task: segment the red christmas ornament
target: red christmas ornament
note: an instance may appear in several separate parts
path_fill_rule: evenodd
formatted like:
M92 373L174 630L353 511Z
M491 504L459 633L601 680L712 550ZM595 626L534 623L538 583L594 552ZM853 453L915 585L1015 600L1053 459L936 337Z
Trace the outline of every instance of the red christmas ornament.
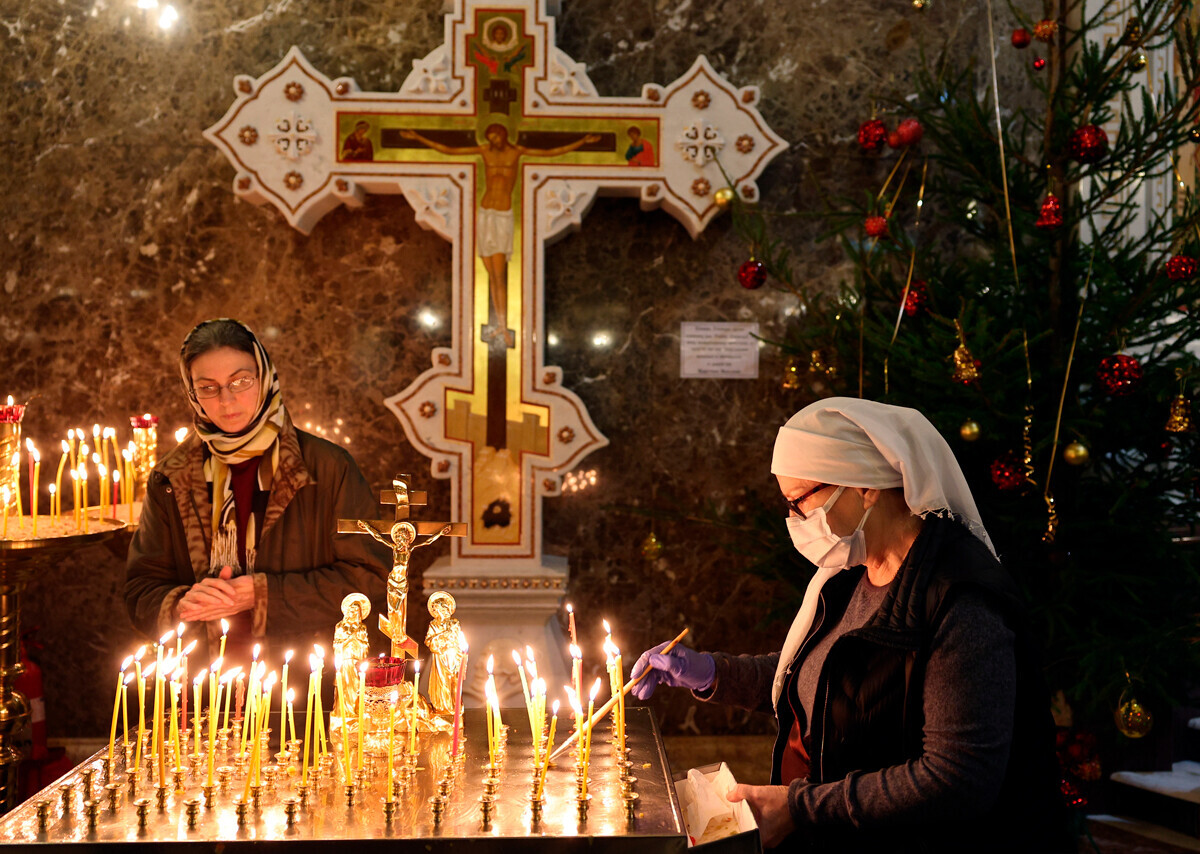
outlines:
M1035 71L1039 71L1043 69L1046 64L1046 60L1040 56L1035 56L1033 63L1033 67Z
M917 119L913 118L906 118L900 122L896 130L902 145L907 146L912 145L920 141L923 135L923 127Z
M904 313L910 317L916 317L925 312L929 296L925 280L916 280L911 282L904 303Z
M880 150L886 139L888 134L884 121L874 118L862 124L859 129L857 135L858 142L863 152L874 152Z
M1132 394L1139 388L1143 377L1142 367L1136 358L1125 354L1116 354L1102 359L1096 374L1098 381L1107 393L1113 396L1122 397Z
M1039 216L1035 224L1039 228L1047 230L1055 229L1061 226L1063 222L1061 202L1053 193L1048 193L1041 206Z
M904 146L904 144L898 131L890 131L887 135L886 140L889 147L893 149L898 149Z
M1026 28L1017 28L1013 30L1011 37L1012 45L1018 49L1024 49L1031 43L1031 34Z
M1057 28L1057 22L1051 19L1043 19L1034 26L1033 33L1034 38L1045 43L1049 43L1053 41Z
M1197 268L1197 262L1194 258L1184 255L1175 255L1167 261L1164 267L1167 277L1172 281L1183 281L1191 278L1196 274Z
M739 268L737 276L740 285L747 289L756 289L762 286L767 278L767 269L761 261L751 258L743 263Z
M1019 488L1025 483L1025 479L1021 461L1016 454L1010 451L992 462L989 470L991 478L995 486L1001 491L1008 492Z
M1104 129L1094 124L1089 124L1081 127L1072 132L1068 142L1068 150L1071 157L1082 163L1093 163L1100 159L1107 153L1109 145L1107 134Z
M879 238L887 235L888 229L887 218L883 216L868 216L864 222L864 226L867 236L874 238Z

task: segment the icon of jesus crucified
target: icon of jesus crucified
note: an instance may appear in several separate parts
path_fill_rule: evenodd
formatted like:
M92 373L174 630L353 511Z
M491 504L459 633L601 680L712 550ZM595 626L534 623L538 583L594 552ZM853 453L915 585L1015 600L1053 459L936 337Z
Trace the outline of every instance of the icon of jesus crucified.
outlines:
M417 534L416 527L409 521L399 521L392 525L388 533L384 534L369 522L358 520L358 527L377 541L391 548L393 553L393 567L387 578L387 616L380 615L380 628L393 642L393 656L405 652L415 657L416 644L406 635L406 623L408 584L407 574L412 551L418 548L430 545L441 537L451 532L452 526L448 525L421 542L415 542Z
M489 289L495 322L483 335L483 340L489 342L502 338L509 349L515 346L513 332L507 326L507 262L512 253L514 228L512 196L517 179L518 160L523 156L552 157L571 152L602 139L598 134L588 134L571 143L553 148L538 149L510 143L505 125L494 123L485 129L486 144L466 147L447 146L410 129L401 130L400 135L446 155L480 155L483 159L485 185L477 216L476 229L477 247L488 275Z

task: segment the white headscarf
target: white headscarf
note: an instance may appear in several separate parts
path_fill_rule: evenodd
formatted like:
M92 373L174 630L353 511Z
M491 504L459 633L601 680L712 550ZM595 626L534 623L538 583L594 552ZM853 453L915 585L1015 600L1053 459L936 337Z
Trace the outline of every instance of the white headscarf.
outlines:
M995 549L985 529L962 471L947 442L931 423L917 410L855 398L835 397L815 402L791 417L778 432L771 465L771 473L832 485L881 489L903 487L906 504L914 515L954 515L996 555ZM778 703L787 669L812 625L821 588L838 570L818 569L806 590L803 602L783 645L772 691L773 704Z

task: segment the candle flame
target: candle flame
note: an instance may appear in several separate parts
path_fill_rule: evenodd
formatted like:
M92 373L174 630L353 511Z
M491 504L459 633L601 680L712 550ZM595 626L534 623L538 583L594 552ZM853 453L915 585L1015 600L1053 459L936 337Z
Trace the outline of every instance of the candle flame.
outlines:
M79 472L72 468L69 472L71 479L78 481L79 477Z
M188 427L181 427L175 431L174 435L177 443L182 443L186 438L188 434Z
M36 463L40 463L40 452L35 448L30 451L33 461Z
M145 654L147 650L147 645L142 645L134 655L134 661L140 661Z
M512 657L519 670L522 665L522 660L520 655L518 651L514 649L512 652Z
M125 461L128 462L132 461L133 452L130 448L122 449L122 456Z
M86 460L88 457L89 446L85 442L81 442L79 449L80 458Z
M566 603L566 610L569 614L573 612L573 607L570 603Z
M421 664L420 660L414 660L414 664L415 674L419 676L420 668L420 664Z
M582 654L580 648L574 644L569 645L570 654L573 659L582 659Z
M536 680L538 676L536 665L533 660L527 660L526 665L528 672L529 670L530 677Z
M107 475L107 469L103 464L98 462L98 460L94 460L97 465L97 470L99 475L103 480Z
M253 661L257 662L261 649L261 644L256 643L253 648L252 653L252 657Z
M594 702L599 693L601 686L601 681L600 677L597 677L589 693L589 700Z
M114 484L120 482L120 471L117 467L112 470L112 477Z
M183 648L182 654L185 656L189 655L195 648L199 640L192 640L187 646Z
M460 648L465 655L468 651L468 644L464 636L460 636Z
M7 400L7 405L12 406L14 403L14 399L12 395L8 395Z
M288 688L287 693L287 703L290 704L293 702L295 695L295 689L291 688Z
M278 680L276 672L272 671L267 677L264 683L264 690L270 691Z
M556 699L552 704L552 715L557 716L560 706L560 701Z
M68 430L67 436L69 440L73 442L75 437L75 432L73 428Z
M325 656L325 652L323 648L320 644L314 644L313 647L317 656L323 661Z
M122 663L120 670L123 672L133 663L134 659L132 655L126 657Z
M493 656L489 654L486 664L486 670L490 676L493 672Z
M309 653L309 659L310 667L311 671L315 673L318 668L318 660L315 654Z
M123 681L123 685L128 685L132 679L136 677L136 672L131 672L125 676Z
M66 440L61 440L62 453L66 454L70 452L70 446Z
M186 627L184 623L180 622L177 627L177 633L180 638L183 635Z
M609 623L606 619L602 619L602 623L606 634L611 635L611 628Z
M34 448L34 443L30 437L26 437L25 442L26 448L31 454Z
M358 668L360 675L365 675L366 671L368 667L368 663L364 661L365 662L361 662Z
M239 682L243 681L245 677L245 673L241 671L240 667L236 670L230 672L232 673L237 672L236 680Z
M295 651L290 649L285 652L285 664L290 662Z
M533 685L533 694L536 696L544 696L546 692L546 683L544 679L540 678L535 678Z
M223 657L219 657L210 665L210 669L214 674L220 672L223 662Z
M535 657L534 652L530 645L526 645L525 649L526 659L531 662L535 661Z
M2 495L4 503L6 504L9 502L11 494L9 488L6 486L0 489L0 495Z
M221 621L222 635L226 635L229 629L229 624L226 619L222 618Z
M92 429L92 433L93 437L98 437L100 434L100 427L98 424L94 424Z
M81 464L79 471L79 479L85 483L88 479L88 474L87 470L85 466Z
M152 663L142 670L142 678L144 679L152 675L157 664L156 663Z
M394 706L397 704L399 696L398 691L395 690L391 692L389 699L391 704Z
M56 491L56 486L53 484L49 484L48 487L49 493L50 495L54 495Z
M173 639L175 635L175 630L169 630L165 635L160 638L159 645L165 645Z
M206 673L202 669L193 679L193 685L196 687L202 686ZM180 668L180 673L182 670Z
M102 435L106 438L115 437L116 433L115 428L111 427L104 427Z
M227 683L235 679L240 680L243 678L242 668L239 666L223 674L219 680L223 683Z

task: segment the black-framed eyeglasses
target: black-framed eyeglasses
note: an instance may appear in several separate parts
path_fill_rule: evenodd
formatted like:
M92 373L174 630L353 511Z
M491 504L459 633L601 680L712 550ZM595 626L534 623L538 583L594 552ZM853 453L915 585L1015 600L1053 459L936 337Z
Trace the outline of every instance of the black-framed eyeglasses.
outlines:
M789 499L785 497L784 500L788 508L798 516L806 519L806 515L800 506L804 501L818 492L830 486L830 484L820 484L796 498Z
M217 398L223 389L228 389L232 394L237 395L248 391L254 387L258 380L257 376L243 376L223 386L218 384L198 386L193 386L192 393L196 399L210 399Z

